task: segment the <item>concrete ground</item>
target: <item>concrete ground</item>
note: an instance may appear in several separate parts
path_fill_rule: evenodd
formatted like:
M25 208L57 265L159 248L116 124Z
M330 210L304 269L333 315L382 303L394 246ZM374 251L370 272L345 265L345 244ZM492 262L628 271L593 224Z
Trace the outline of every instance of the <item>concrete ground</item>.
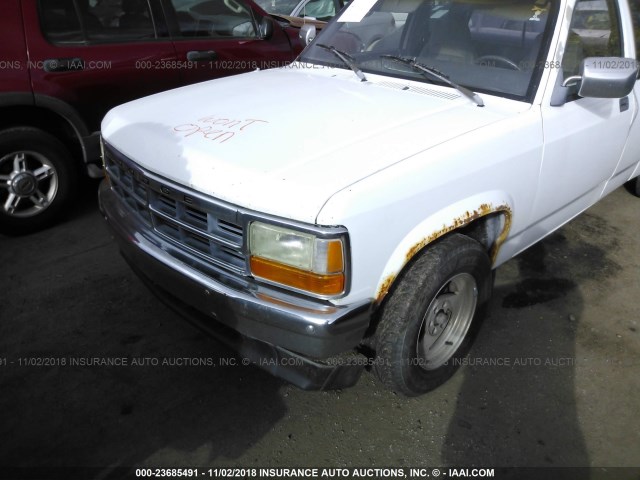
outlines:
M94 183L82 196L83 205L58 227L22 238L0 237L0 466L98 467L104 479L115 466L376 467L407 466L553 466L640 467L640 235L640 200L621 189L541 243L499 269L490 313L464 366L448 384L420 398L406 399L384 390L367 371L356 386L345 391L303 392L252 366L243 366L230 351L202 334L155 299L122 261L97 209ZM93 357L101 362L125 359L127 366L91 364ZM193 359L208 359L209 366L185 365ZM626 471L619 478L638 478L637 474Z

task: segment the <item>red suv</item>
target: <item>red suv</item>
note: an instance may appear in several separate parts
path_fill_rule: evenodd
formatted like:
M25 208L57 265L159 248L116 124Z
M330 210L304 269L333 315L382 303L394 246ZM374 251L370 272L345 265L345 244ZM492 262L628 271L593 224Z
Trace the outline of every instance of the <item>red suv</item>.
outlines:
M100 176L98 131L101 119L112 106L143 96L187 84L255 69L283 65L294 59L301 47L287 26L275 22L253 0L3 0L0 40L3 46L0 60L0 232L8 234L26 233L50 225L63 213L71 198L81 175Z

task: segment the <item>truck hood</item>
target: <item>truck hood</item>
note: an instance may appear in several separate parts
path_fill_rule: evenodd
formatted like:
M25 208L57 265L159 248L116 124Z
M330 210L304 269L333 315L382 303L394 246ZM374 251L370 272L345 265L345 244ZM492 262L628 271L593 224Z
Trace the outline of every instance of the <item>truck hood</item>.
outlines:
M353 72L340 69L305 70L303 65L297 67L254 72L198 84L158 94L119 106L109 112L102 123L102 134L106 142L141 166L166 178L225 201L262 212L306 222L314 223L324 204L337 192L362 179L433 146L456 138L465 133L504 119L510 113L490 107L480 108L453 89L369 75L367 82L360 82Z

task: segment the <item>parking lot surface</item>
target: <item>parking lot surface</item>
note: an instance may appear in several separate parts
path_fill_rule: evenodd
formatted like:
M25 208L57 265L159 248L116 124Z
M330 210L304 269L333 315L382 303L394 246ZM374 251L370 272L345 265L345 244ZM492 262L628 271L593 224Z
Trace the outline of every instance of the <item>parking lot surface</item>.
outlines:
M240 358L184 321L148 292L119 255L97 207L93 183L81 195L81 204L64 224L26 237L0 237L0 466L96 467L106 479L112 469L124 466L356 467L437 466L640 467L640 320L638 314L640 291L640 201L622 188L560 230L498 270L490 313L464 365L448 384L420 398L405 399L385 390L367 371L356 386L345 391L303 392L252 366L244 366Z

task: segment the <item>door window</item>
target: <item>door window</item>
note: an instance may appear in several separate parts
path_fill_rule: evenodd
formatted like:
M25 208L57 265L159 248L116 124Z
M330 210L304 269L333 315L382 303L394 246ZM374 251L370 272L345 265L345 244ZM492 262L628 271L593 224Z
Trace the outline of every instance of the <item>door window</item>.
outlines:
M256 0L256 2L262 9L271 14L291 16L295 14L300 0Z
M300 11L299 16L304 17L311 17L323 21L327 21L336 15L336 3L332 0L309 0L304 5L303 9Z
M39 7L42 33L53 44L80 43L106 43L153 39L157 38L157 34L149 6L148 0L39 0Z
M588 57L604 57L608 56L619 57L623 56L617 9L613 0L581 0L576 5L571 23L569 35L562 62L562 66L565 79L571 76L578 75L582 60Z
M171 0L175 10L181 36L192 38L254 38L258 36L251 11L243 4L235 0Z
M634 28L636 59L640 60L640 1L630 1L629 3L631 10L631 12Z

